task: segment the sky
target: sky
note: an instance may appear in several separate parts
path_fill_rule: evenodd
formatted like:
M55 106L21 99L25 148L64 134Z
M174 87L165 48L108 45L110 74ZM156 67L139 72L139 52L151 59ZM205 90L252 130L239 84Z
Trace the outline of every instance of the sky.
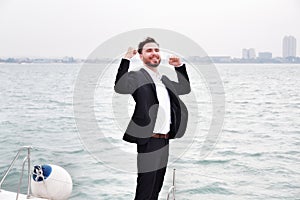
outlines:
M132 30L144 28L157 28L168 29L183 34L196 42L206 51L209 56L230 56L239 58L243 48L254 48L256 53L268 51L273 53L273 57L282 56L282 40L285 35L293 35L297 40L297 56L300 56L300 0L294 0L187 0L183 1L171 0L129 0L125 1L109 0L0 0L0 58L15 57L39 57L60 58L66 56L72 56L78 58L86 58L91 52L105 41L116 35Z

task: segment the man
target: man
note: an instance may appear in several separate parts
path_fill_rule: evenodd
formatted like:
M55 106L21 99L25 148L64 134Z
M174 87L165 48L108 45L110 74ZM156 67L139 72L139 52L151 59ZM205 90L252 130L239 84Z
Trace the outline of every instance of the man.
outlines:
M168 159L169 143L169 139L182 137L186 129L188 117L187 109L183 102L179 99L178 95L188 94L190 91L190 85L188 76L185 65L181 63L180 58L174 56L169 59L169 64L175 67L175 71L179 82L172 81L158 71L158 67L161 61L159 45L153 38L148 37L138 45L138 50L129 48L123 59L121 61L116 78L114 91L121 94L131 94L136 103L134 112L123 137L125 141L137 144L138 158L137 162L138 168L138 174L135 200L157 200L160 191L162 187ZM135 56L138 52L144 66L140 70L128 72L131 58Z

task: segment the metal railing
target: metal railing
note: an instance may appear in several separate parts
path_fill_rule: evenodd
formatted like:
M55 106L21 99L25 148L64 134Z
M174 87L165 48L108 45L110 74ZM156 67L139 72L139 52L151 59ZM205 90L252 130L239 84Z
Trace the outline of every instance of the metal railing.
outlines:
M169 188L167 196L167 200L169 200L171 193L173 194L172 197L173 195L173 200L175 200L175 188L176 190L175 185L175 170L177 169L173 169L173 177L172 186Z
M24 146L20 148L17 153L10 165L9 167L4 174L0 182L0 190L1 192L2 185L5 180L7 176L11 170L15 162L18 158L22 150L27 150L27 156L23 158L22 169L21 174L18 186L18 189L17 193L16 200L18 200L19 195L22 181L23 176L24 172L24 167L27 160L28 166L28 180L27 195L27 199L29 199L31 195L30 193L31 187L30 189L31 181L31 175L30 171L31 169L30 162L31 164L30 155L30 150L33 148L30 146Z

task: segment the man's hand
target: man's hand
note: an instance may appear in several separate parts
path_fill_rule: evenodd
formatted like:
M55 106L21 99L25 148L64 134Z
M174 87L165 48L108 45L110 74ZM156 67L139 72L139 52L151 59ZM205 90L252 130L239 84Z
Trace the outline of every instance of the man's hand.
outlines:
M137 49L136 51L133 47L129 47L124 57L124 58L129 59L130 59L136 55L137 51Z
M169 64L174 66L175 67L180 67L182 63L181 62L180 58L176 56L171 56L169 59Z

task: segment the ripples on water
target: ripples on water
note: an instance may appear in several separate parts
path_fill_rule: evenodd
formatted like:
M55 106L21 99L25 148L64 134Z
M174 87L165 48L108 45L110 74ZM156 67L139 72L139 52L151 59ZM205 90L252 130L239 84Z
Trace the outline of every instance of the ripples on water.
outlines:
M237 65L221 64L216 66L224 83L226 99L226 115L223 130L213 151L205 158L200 157L199 153L211 120L210 96L204 85L194 74L190 74L194 93L197 97L198 107L198 121L199 125L192 143L187 140L180 140L172 142L173 149L181 142L189 143L189 147L185 153L170 163L161 197L165 197L168 189L172 182L172 168L176 168L177 198L183 200L196 199L297 199L300 195L300 111L300 96L299 92L300 78L300 65L258 64L249 64ZM34 164L50 163L60 165L70 172L74 183L74 187L71 199L118 199L122 200L133 199L135 188L136 175L111 168L89 153L84 147L77 131L73 110L73 92L80 65L46 64L0 64L0 151L1 155L0 164L0 170L1 174L5 171L19 147L25 145L31 145L35 147L32 153ZM102 92L111 90L116 68L108 72L107 81L100 82L95 93L95 103L94 108L100 128L106 132L106 139L92 135L99 144L99 151L103 152L109 156L114 150L106 143L110 142L135 156L135 147L121 141L123 127L116 127L113 121L113 116L107 107L111 102L110 98L111 93ZM21 165L19 161L4 185L5 189L15 191Z

